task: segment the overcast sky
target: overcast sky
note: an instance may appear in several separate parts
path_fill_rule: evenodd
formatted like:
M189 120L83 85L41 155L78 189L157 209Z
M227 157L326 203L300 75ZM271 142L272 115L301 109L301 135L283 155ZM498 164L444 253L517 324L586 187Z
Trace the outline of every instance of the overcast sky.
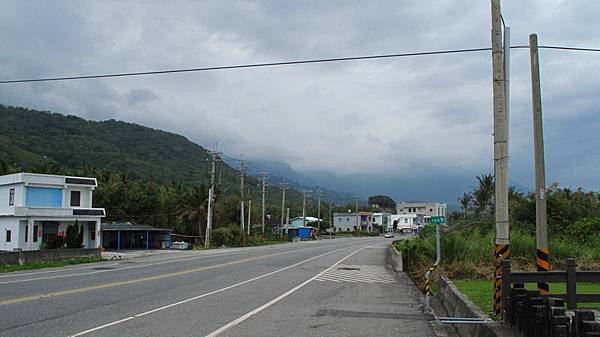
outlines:
M432 56L139 77L30 84L0 85L0 103L71 114L94 120L117 119L180 133L205 147L216 141L229 156L285 161L298 171L328 171L338 174L421 179L427 174L432 187L439 180L461 177L466 179L492 169L492 116L491 59L489 51L469 54ZM138 71L463 48L490 47L490 3L485 0L303 1L2 1L0 13L0 78L5 79ZM600 190L600 53L571 52L542 50L540 55L548 183L557 181L564 185ZM505 23L512 27L512 45L527 45L529 33L538 32L540 44L600 48L600 2L591 0L537 1L503 0ZM533 185L531 94L528 50L513 50L510 129L511 180L527 186Z

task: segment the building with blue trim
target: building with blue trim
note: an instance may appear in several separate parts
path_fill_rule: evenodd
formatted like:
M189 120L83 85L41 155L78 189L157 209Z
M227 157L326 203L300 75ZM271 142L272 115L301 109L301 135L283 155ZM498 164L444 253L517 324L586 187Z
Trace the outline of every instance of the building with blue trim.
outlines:
M26 173L19 173L0 176L0 250L9 251L18 249L27 250L38 250L42 244L50 244L59 236L65 236L66 230L69 225L77 224L83 227L83 248L100 248L100 223L105 214L104 208L96 208L92 206L93 191L98 186L96 178Z

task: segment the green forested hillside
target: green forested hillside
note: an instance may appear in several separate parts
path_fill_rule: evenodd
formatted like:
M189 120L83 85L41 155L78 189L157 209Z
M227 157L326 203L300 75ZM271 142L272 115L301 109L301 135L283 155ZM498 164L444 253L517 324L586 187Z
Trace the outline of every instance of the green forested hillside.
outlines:
M179 135L130 123L112 120L99 122L89 121L78 117L0 105L0 174L23 171L60 174L93 175L99 179L99 186L95 193L94 204L107 209L108 220L130 220L168 227L176 227L182 232L190 234L197 232L197 224L205 221L193 214L196 207L201 215L206 203L206 184L209 178L207 150ZM226 225L239 221L238 200L239 186L239 172L221 162L220 167L221 183L216 210L217 225ZM266 203L266 213L272 215L271 219L280 219L281 192L276 185L268 188ZM259 181L252 177L246 177L247 194L253 201L253 223L259 223L260 209ZM292 217L301 214L302 195L293 189L286 194ZM308 214L316 214L314 202L308 205Z
M200 146L191 142L182 136L134 124L111 120L100 122L87 121L78 117L11 107L0 106L0 156L5 162L18 165L23 169L40 169L46 167L108 167L121 171L125 171L140 177L163 182L175 181L184 182L207 182L207 151ZM228 180L235 174L226 166L222 173Z

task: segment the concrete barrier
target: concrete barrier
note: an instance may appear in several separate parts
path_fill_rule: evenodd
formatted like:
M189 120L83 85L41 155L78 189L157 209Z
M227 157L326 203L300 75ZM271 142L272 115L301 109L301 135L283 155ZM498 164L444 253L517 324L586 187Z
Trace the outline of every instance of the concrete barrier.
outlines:
M101 258L101 252L99 248L89 249L75 249L63 248L61 249L49 249L33 251L9 252L0 252L0 264L5 265L23 264L24 263L37 261L38 262L45 262L63 260L81 258Z
M453 282L445 277L441 277L438 283L439 290L438 297L448 313L448 317L479 318L485 320L491 319L452 283ZM481 324L453 324L459 335L463 337L499 337L503 336L510 337L516 337L521 335L518 332L505 325L500 322L491 320ZM492 283L490 280L490 297L492 297Z
M394 243L393 243L389 246L388 251L388 264L392 267L395 272L402 272L403 270L402 253L397 250L396 249Z

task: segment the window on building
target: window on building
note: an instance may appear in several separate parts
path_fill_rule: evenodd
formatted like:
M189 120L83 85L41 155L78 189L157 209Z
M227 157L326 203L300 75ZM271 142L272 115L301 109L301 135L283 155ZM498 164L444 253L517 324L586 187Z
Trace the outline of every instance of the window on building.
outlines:
M434 210L430 208L430 212L432 212Z
M408 223L408 219L405 218L404 220L406 220L403 222Z
M79 191L71 191L71 197L70 204L71 206L75 206L77 207L81 205L81 192Z
M6 230L6 240L4 241L8 242L11 242L11 230Z
M24 242L28 242L28 229L29 229L28 225L25 225L25 231Z
M14 206L15 196L15 189L13 188L12 187L9 191L9 206Z
M32 241L35 242L39 241L38 240L38 227L39 226L35 225L33 227L33 237Z

